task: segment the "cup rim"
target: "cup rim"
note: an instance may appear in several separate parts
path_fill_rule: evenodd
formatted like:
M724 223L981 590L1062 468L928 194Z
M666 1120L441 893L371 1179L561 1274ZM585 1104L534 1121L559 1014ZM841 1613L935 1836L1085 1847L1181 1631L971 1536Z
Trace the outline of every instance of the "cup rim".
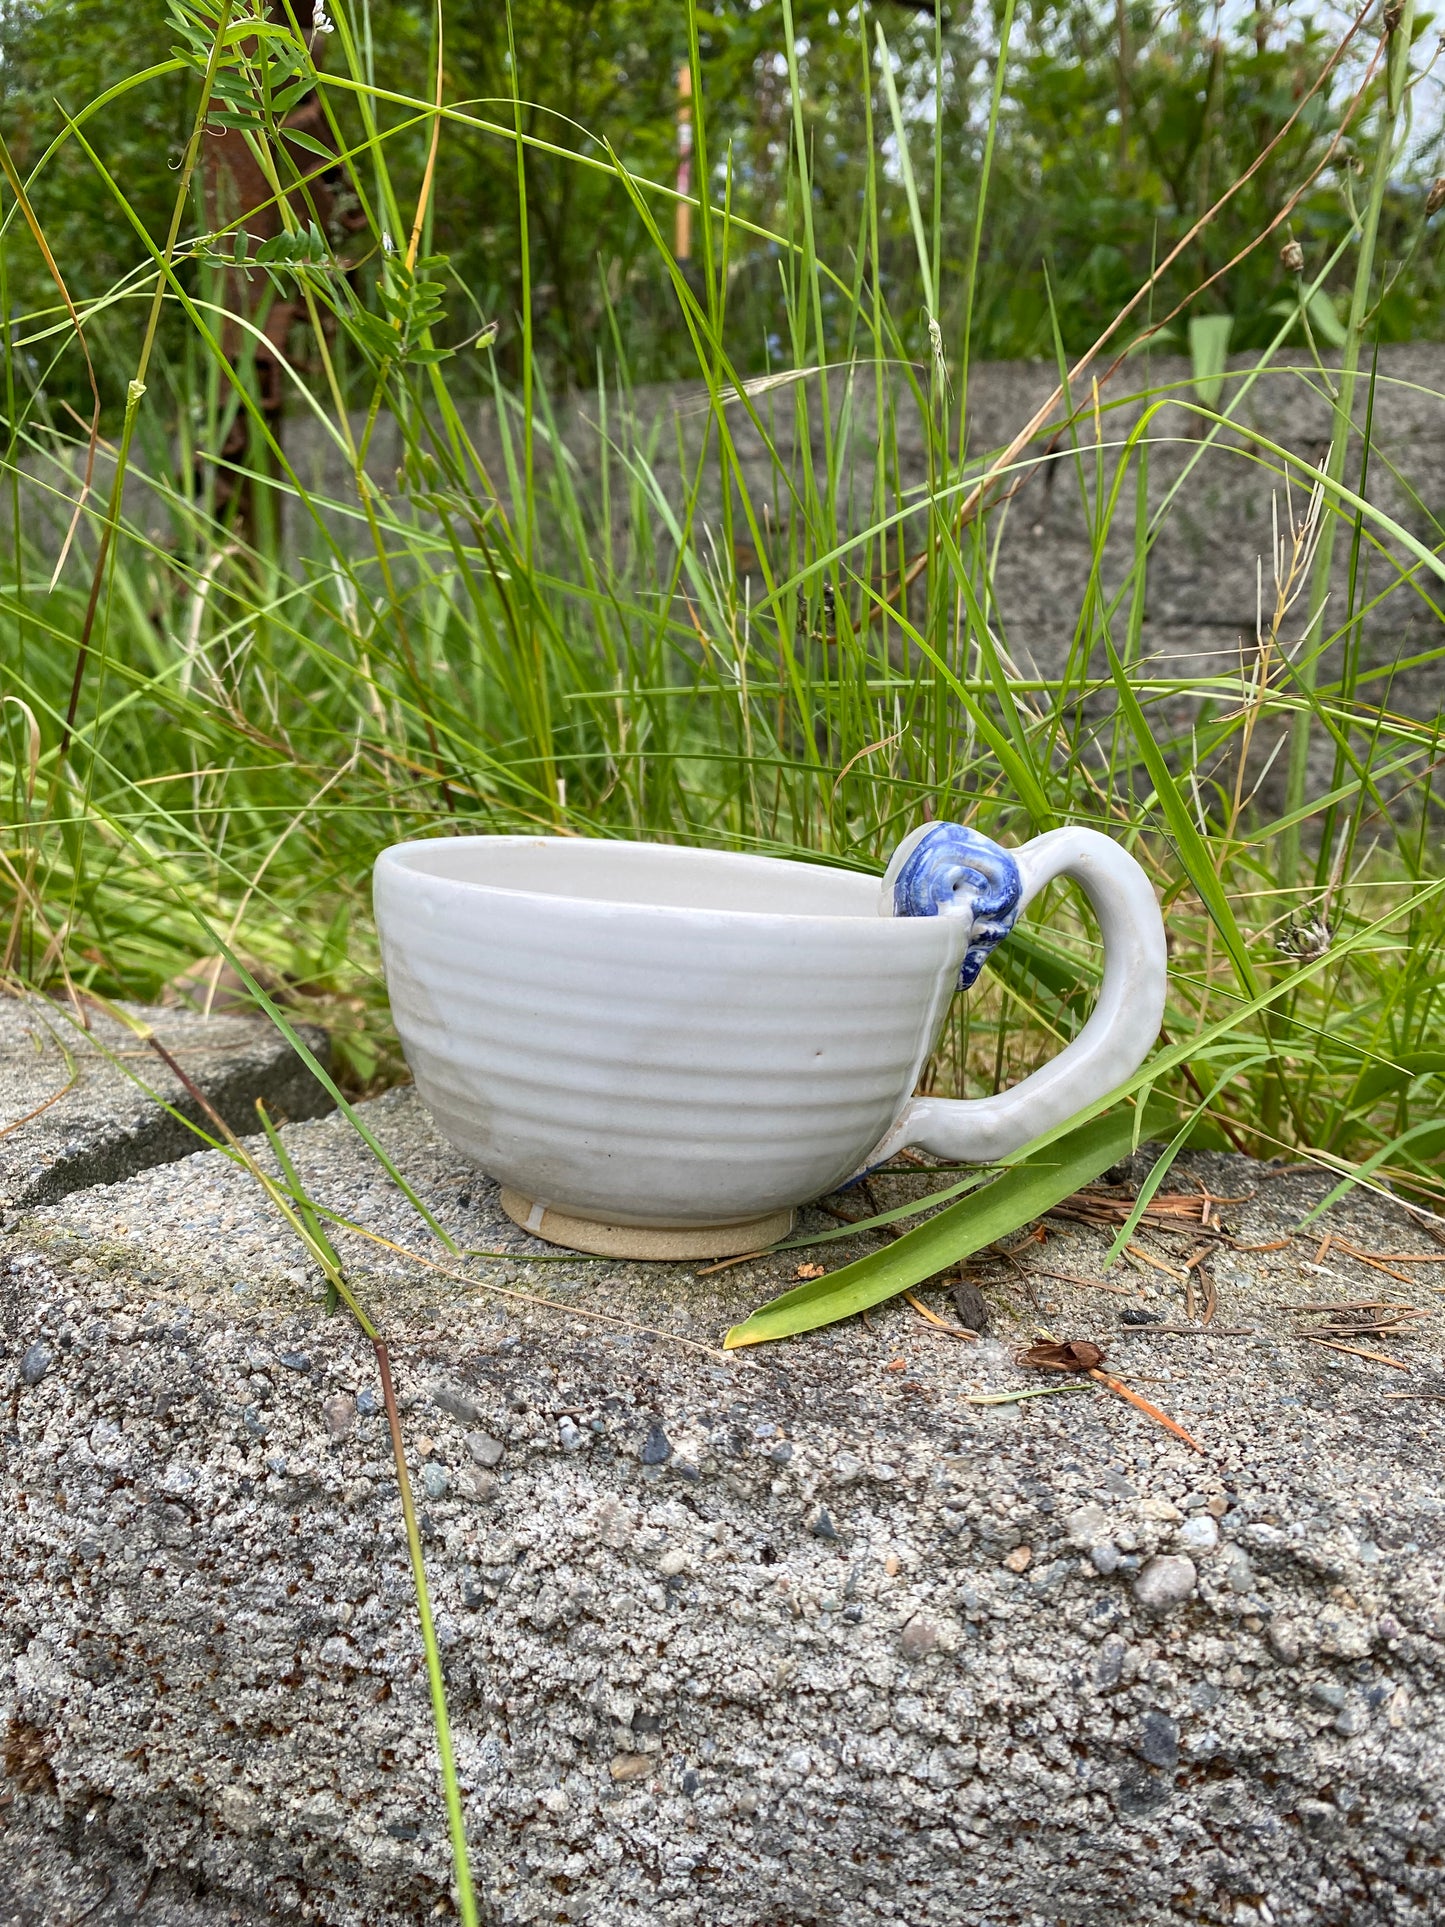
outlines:
M430 872L409 859L410 853L434 845L546 845L575 849L580 846L641 851L653 855L699 858L721 865L737 863L762 864L800 871L825 871L875 883L881 892L882 877L831 863L817 863L759 853L709 849L699 846L607 837L533 836L523 833L475 834L460 836L420 836L381 849L372 868L374 878L385 871L469 895L482 894L604 911L633 911L664 918L715 919L763 924L808 926L827 925L856 929L885 925L896 931L908 929L937 936L940 928L966 942L968 926L955 918L897 918L882 914L769 910L708 905L658 904L622 896L588 897L557 890L533 889Z

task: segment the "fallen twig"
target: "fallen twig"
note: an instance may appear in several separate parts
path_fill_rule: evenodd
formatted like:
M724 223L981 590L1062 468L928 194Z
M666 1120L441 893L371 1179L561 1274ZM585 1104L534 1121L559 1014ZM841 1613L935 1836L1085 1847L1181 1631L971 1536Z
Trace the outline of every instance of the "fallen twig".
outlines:
M1098 1368L1090 1371L1089 1376L1148 1416L1182 1441L1201 1456L1205 1456L1204 1448L1182 1427L1151 1403L1115 1377Z
M756 1251L744 1253L729 1257L695 1270L694 1277L702 1277L714 1274L728 1268L769 1255L765 1248Z
M1021 1352L1019 1362L1040 1370L1074 1372L1082 1372L1148 1416L1204 1457L1204 1449L1190 1434L1164 1413L1103 1368L1105 1354L1099 1346L1088 1341L1059 1341L1048 1339Z
M1090 1288L1101 1289L1111 1294L1128 1297L1136 1295L1134 1286L1114 1284L1102 1279L1092 1279L1041 1268L1031 1268L1025 1275L1031 1278L1044 1278Z
M1411 1369L1409 1365L1389 1355L1366 1348L1352 1345L1345 1342L1311 1333L1300 1334L1306 1341L1407 1372Z
M914 1310L919 1315L931 1325L954 1337L970 1341L978 1341L979 1334L964 1327L955 1325L943 1319L924 1303L910 1290L905 1290L902 1295Z
M1153 1324L1122 1326L1109 1334L1111 1338L1161 1335L1211 1337L1258 1337L1258 1328L1205 1327L1201 1322L1191 1325Z
M41 1103L23 1116L0 1128L0 1137L5 1137L37 1118L67 1095L77 1084L80 1072L76 1069L64 1085Z
M1177 1270L1135 1243L1130 1243L1125 1246L1126 1253L1138 1260L1180 1282L1186 1281L1188 1275Z

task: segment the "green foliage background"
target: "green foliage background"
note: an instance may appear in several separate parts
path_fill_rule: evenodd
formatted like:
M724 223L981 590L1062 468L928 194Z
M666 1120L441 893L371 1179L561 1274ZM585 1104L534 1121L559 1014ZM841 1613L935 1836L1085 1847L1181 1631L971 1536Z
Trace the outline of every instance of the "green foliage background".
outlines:
M966 274L999 23L989 6L882 10L906 123L926 146L937 116L941 165L918 180L924 222L939 224L945 336L955 338L971 299L974 356L1047 358L1083 347L1297 107L1324 66L1348 17L1269 8L1227 19L1192 0L1159 13L1135 0L1029 0L1015 18L976 287ZM634 380L683 373L692 357L645 232L612 178L577 167L569 155L614 152L640 177L675 178L676 72L687 51L684 11L637 0L529 0L514 8L445 6L445 94L511 121L511 33L524 130L567 151L529 158L531 302L535 349L553 376L590 384L599 355L622 347ZM842 270L853 251L870 176L880 196L880 276L906 347L926 351L926 320L912 292L917 266L900 170L888 138L877 169L868 144L890 128L875 63L869 66L857 9L804 0L794 9L819 254ZM770 0L722 0L699 20L715 196L743 219L782 234L799 212L781 8ZM111 0L23 0L0 15L0 116L22 173L72 112L114 80L167 58L174 36L159 7L117 8ZM522 266L514 158L502 143L451 134L432 214L430 251L447 255L483 317L498 321L503 371L518 371ZM1156 291L1156 316L1231 260L1326 154L1342 97L1362 76L1364 55L1340 70ZM1439 225L1419 247L1421 202L1442 161L1439 125L1420 127L1408 167L1390 184L1379 247L1386 271L1376 330L1383 341L1438 333L1444 316ZM93 170L73 143L37 187L37 209L78 300L113 286L132 263L131 243ZM164 227L187 125L187 85L174 74L127 98L124 112L99 123L97 146L152 232ZM375 0L354 14L373 82L396 94L429 98L435 59L435 13L415 0ZM729 352L750 373L786 357L780 250L760 241L730 263ZM1263 345L1293 287L1273 245L1255 250L1201 306L1233 315L1232 348ZM1360 163L1348 138L1280 232L1299 239L1311 264L1326 257L1348 230ZM11 249L12 303L38 308L54 300L42 263ZM420 124L387 146L397 180L421 177L427 130ZM848 332L837 293L825 318L836 346Z

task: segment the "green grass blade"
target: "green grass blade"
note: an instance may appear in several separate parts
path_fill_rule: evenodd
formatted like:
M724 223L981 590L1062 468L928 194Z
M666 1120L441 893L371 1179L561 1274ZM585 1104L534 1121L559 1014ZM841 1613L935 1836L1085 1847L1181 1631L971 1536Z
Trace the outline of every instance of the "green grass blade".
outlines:
M796 1335L860 1312L917 1284L1037 1218L1131 1152L1141 1139L1175 1129L1177 1111L1158 1101L1141 1110L1127 1104L1099 1117L1009 1169L1005 1174L885 1247L820 1279L809 1281L769 1302L727 1333L724 1346L733 1349Z

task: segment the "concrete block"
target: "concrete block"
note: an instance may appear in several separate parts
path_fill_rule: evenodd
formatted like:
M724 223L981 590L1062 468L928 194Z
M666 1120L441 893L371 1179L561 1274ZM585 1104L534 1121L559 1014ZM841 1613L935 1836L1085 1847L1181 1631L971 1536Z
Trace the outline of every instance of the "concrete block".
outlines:
M476 1870L489 1921L644 1924L1101 1922L1190 1920L1314 1927L1428 1918L1445 1906L1441 1671L1445 1650L1439 1331L1382 1342L1406 1372L1303 1342L1291 1303L1379 1295L1380 1275L1336 1252L1315 1272L1313 1241L1253 1252L1287 1235L1320 1186L1231 1159L1195 1159L1183 1171L1227 1199L1213 1327L1183 1317L1182 1284L1157 1270L1111 1274L1133 1297L1092 1288L1105 1234L1071 1222L978 1275L998 1338L970 1343L934 1329L903 1304L757 1353L715 1349L728 1322L790 1281L801 1258L840 1264L863 1239L697 1275L689 1266L558 1259L501 1216L493 1187L440 1144L410 1092L373 1102L366 1115L417 1191L474 1256L455 1265L338 1117L291 1126L287 1142L312 1193L388 1246L338 1233L351 1277L390 1341L427 1552ZM419 1639L374 1354L345 1316L326 1317L319 1278L242 1170L211 1152L26 1211L0 1239L0 1725L6 1733L0 1920L29 1918L19 1879L130 1898L148 1865L181 1927L263 1914L359 1927L448 1913L451 1875ZM1202 1457L1097 1385L1008 1407L969 1401L1028 1381L1014 1354L1038 1327L1104 1343L1110 1365L1201 1441ZM1395 1206L1359 1201L1327 1221L1364 1250L1423 1248ZM1387 1290L1436 1310L1430 1265ZM1155 1560L1193 1567L1191 1587L1144 1582ZM1143 1233L1166 1264L1179 1240Z
M136 1172L189 1154L202 1142L166 1105L213 1131L200 1106L158 1056L121 1022L86 1004L74 1006L35 996L0 1002L0 1210L56 1199L81 1187L114 1183ZM255 1100L262 1096L279 1119L308 1118L331 1109L330 1097L275 1028L261 1019L125 1005L121 1009L152 1027L159 1039L232 1128L247 1134L256 1128ZM326 1033L305 1026L306 1041L325 1063Z

